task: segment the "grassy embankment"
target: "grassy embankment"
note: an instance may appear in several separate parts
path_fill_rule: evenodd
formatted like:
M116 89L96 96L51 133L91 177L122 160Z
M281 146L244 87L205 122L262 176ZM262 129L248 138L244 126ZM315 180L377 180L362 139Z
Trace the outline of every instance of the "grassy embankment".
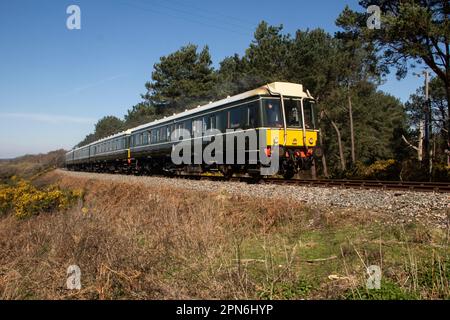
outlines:
M55 168L63 166L64 160L64 156L66 151L61 149L44 154L34 155L27 155L11 159L0 159L0 183L7 182L11 177L16 176L28 179L32 179L39 175Z
M336 298L341 299L448 299L450 274L449 228L430 228L417 223L405 225L393 223L388 214L339 209L313 208L295 203L269 199L263 201L230 195L226 191L207 194L158 186L147 186L70 177L56 172L50 172L33 181L35 185L42 186L56 183L62 190L83 190L82 196L71 209L53 211L18 220L11 211L0 216L0 299L171 299L175 298L270 299ZM382 290L365 290L365 268L374 263L382 268ZM80 265L82 288L79 292L66 290L67 267L73 264Z

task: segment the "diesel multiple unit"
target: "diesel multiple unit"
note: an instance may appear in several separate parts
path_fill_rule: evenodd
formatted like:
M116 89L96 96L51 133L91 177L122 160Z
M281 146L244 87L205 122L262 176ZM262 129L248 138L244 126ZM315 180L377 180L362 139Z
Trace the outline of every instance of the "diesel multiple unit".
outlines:
M279 156L279 173L286 178L291 178L297 171L309 169L313 154L319 150L317 146L318 130L315 118L314 99L300 84L281 82L275 82L260 87L256 89L160 119L97 141L85 146L74 149L66 154L66 165L69 170L78 170L100 172L115 172L149 174L163 172L167 174L192 173L202 173L212 171L218 171L229 178L235 173L246 173L257 177L267 162L260 161L260 151L267 157ZM197 161L175 164L171 156L175 145L181 142L193 142L200 137L202 149L206 148L209 142L219 138L229 138L229 134L239 141L240 135L246 135L245 143L238 143L231 147L223 143L219 150L214 150L214 157L220 153L225 162ZM256 145L247 141L250 133L258 137ZM240 151L247 155L243 161L236 161L236 154ZM274 146L279 147L279 152L273 153ZM199 154L193 149L192 158ZM251 152L257 154L255 163L255 157L250 157ZM207 134L209 139L204 139Z

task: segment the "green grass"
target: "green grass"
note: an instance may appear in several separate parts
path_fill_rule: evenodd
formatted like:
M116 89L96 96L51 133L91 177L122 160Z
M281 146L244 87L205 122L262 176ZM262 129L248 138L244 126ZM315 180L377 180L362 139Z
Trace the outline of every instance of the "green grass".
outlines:
M395 299L448 298L450 277L450 268L448 247L445 243L444 233L439 231L432 232L426 228L418 225L396 226L388 226L380 224L368 226L325 227L314 230L290 230L292 233L283 233L283 228L268 238L255 237L245 239L240 246L240 256L243 261L249 261L244 268L248 276L260 288L259 297L285 299L304 298L322 296L324 288L332 283L328 276L335 275L342 278L353 278L357 283L343 283L343 290L334 298L353 299ZM365 290L366 267L370 265L378 265L382 267L382 281L381 290ZM315 259L330 259L323 261L312 261ZM429 263L434 254L433 264Z

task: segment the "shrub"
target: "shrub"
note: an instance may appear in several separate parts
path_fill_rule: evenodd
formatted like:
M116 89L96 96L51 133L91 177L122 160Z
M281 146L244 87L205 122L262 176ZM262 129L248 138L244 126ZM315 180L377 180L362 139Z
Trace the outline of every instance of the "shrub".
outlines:
M450 180L450 166L445 165L441 164L434 164L432 172L432 177L433 181L449 182Z
M391 159L386 160L379 160L372 164L366 168L364 173L365 179L389 180L398 180L399 178L400 167L398 161Z
M11 185L4 185L0 186L0 213L4 214L12 210L17 218L24 218L45 212L49 212L53 210L67 210L75 201L83 196L82 190L70 191L62 190L54 185L43 189L38 189L29 182L24 180L11 179Z

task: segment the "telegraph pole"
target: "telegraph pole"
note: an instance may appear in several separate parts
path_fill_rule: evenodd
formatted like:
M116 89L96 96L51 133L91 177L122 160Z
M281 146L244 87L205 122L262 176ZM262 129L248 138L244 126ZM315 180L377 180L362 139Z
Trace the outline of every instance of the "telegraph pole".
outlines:
M431 109L431 105L429 97L429 79L430 75L428 70L424 70L423 73L425 77L424 81L425 97L425 103L423 107L423 111L424 115L420 121L419 128L420 133L419 136L419 143L418 147L419 161L422 160L423 166L428 168L428 175L431 182L432 168L432 149L430 144L432 132ZM420 77L421 75L416 73L412 73L415 75ZM423 155L420 158L420 152Z
M428 172L429 178L431 181L432 169L432 149L430 144L432 132L431 109L431 105L429 97L429 74L428 70L424 70L423 72L425 76L425 103L424 107L425 125L425 130L423 148L423 154L424 164L428 166Z

